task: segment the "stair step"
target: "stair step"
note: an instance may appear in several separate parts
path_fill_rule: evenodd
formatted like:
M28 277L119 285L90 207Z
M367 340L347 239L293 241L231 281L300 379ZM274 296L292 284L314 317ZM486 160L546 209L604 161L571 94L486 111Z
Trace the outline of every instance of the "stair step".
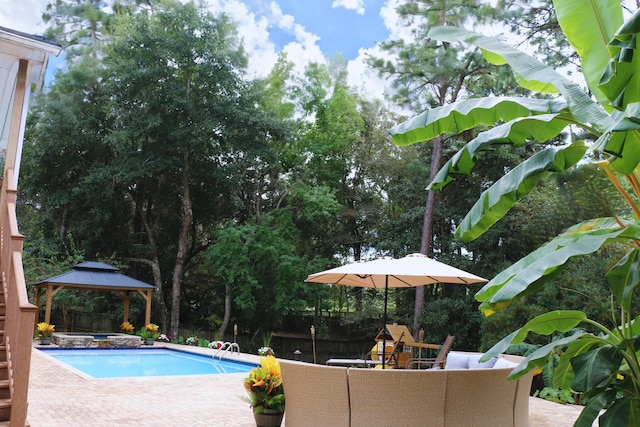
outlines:
M4 379L6 380L0 380L0 399L10 399L11 397L10 383L8 379Z
M5 421L10 421L11 415L11 399L0 399L0 422Z

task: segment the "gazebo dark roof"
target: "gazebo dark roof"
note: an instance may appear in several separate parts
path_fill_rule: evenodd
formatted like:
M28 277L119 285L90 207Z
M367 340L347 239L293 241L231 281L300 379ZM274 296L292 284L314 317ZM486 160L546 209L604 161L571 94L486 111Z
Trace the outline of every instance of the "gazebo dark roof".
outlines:
M67 288L102 290L108 291L111 290L158 290L155 286L146 283L120 273L117 268L108 264L99 262L84 262L74 266L72 270L64 274L47 279L35 284L36 287L42 287L48 284L63 285Z

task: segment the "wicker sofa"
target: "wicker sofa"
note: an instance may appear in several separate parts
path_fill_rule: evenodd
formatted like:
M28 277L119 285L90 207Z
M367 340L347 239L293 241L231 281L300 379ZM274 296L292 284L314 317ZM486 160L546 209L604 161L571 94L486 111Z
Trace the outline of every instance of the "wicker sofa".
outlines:
M377 426L474 427L525 427L529 426L529 395L532 377L531 372L517 381L508 380L510 371L523 359L516 356L502 355L486 364L478 364L480 353L450 352L445 369L419 370L344 368L284 360L280 361L286 398L285 425L297 427L332 426L373 427Z

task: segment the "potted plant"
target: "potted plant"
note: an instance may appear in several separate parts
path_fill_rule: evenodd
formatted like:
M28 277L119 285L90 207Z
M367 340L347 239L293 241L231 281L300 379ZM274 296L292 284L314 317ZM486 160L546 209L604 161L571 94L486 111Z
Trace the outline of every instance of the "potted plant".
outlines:
M126 321L119 326L124 333L129 334L133 334L134 327L130 322Z
M156 339L160 335L159 328L158 324L149 323L137 333L143 340L146 345L153 345Z
M272 348L268 346L263 346L258 349L258 354L261 356L275 356L275 354Z
M48 345L51 343L54 331L55 331L55 325L50 324L45 322L41 322L37 324L37 337L39 338L42 345Z
M251 370L248 377L244 381L244 385L248 393L248 397L243 398L250 404L253 409L257 427L277 427L281 425L284 414L285 406L285 399L279 362L274 356L269 355L260 359L261 365Z

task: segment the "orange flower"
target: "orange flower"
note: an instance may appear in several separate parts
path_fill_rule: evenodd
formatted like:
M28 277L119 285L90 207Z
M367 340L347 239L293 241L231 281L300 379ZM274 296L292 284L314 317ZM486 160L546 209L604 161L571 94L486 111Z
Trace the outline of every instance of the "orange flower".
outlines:
M251 405L256 413L260 413L265 408L271 408L284 410L284 393L282 385L282 378L279 364L277 360L274 356L268 356L260 359L261 365L252 369L247 377L244 381L244 385L249 393L249 398L247 400Z

